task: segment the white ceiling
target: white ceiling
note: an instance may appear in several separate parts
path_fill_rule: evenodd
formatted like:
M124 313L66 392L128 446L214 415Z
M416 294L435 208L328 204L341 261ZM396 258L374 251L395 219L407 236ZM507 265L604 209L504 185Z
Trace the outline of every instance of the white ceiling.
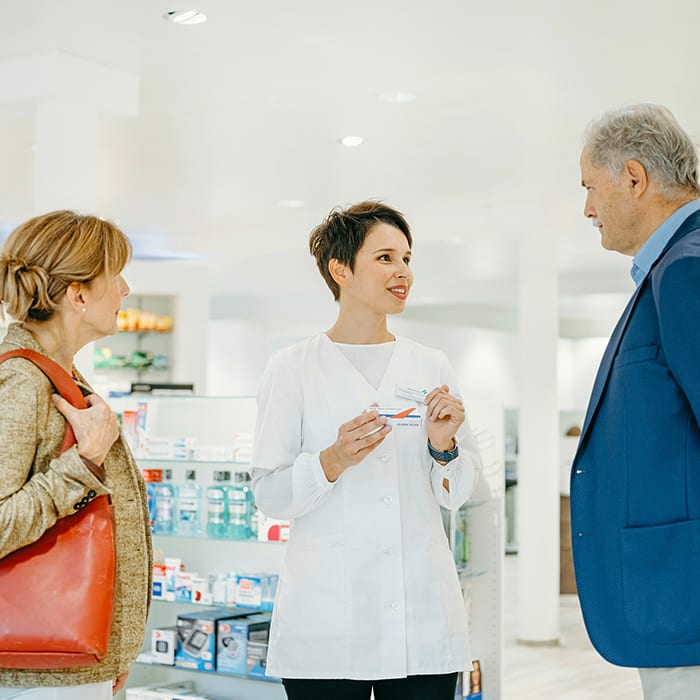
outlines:
M306 251L307 233L333 206L376 197L406 212L415 234L416 306L513 309L517 298L517 243L548 230L560 241L546 265L559 265L562 315L583 317L616 312L630 288L628 258L600 250L598 234L583 218L578 157L582 132L589 119L608 107L632 101L664 102L696 138L700 133L700 96L694 78L700 6L695 0L592 0L479 3L462 0L289 1L181 0L176 4L153 0L0 0L0 60L60 50L140 77L139 115L100 123L99 214L118 219L125 232L177 251L202 253L210 260L214 293L231 297L294 290L313 295L322 290ZM31 105L1 104L0 109L0 223L14 224L32 215L34 126ZM207 14L207 23L175 27L161 19L165 10L194 8ZM405 105L382 102L376 96L387 91L411 91L419 98ZM362 134L366 143L352 150L337 141L347 134ZM279 200L303 199L304 208L283 208Z

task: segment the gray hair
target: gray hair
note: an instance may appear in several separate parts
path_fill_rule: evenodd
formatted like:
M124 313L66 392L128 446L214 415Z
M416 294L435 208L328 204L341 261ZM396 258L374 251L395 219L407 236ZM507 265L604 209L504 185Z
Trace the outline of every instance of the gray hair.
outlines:
M585 145L594 167L607 167L615 179L619 177L627 160L637 160L642 164L664 194L671 199L690 192L699 197L697 148L690 137L667 108L653 104L632 104L608 111L590 123L585 131Z

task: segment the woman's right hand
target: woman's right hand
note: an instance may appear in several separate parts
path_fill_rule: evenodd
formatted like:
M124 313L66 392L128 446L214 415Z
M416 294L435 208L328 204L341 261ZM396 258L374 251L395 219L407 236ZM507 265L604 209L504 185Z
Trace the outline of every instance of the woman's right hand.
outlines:
M334 444L320 453L320 463L329 482L335 482L346 469L357 464L382 442L391 429L386 417L380 416L376 410L371 409L363 411L360 415L341 425L338 430L338 438Z
M119 436L119 427L116 415L105 401L96 394L91 394L85 397L88 407L84 409L78 409L73 406L61 396L55 394L51 396L55 406L65 417L72 427L76 439L78 454L98 465L102 465L108 451Z

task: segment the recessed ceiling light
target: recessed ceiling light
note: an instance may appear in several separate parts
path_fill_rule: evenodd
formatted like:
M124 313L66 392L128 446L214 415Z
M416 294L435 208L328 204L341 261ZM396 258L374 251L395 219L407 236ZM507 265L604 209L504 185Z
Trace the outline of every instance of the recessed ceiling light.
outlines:
M363 137L359 136L346 136L341 139L340 142L343 145L347 147L355 147L361 145L364 141Z
M388 102L399 103L405 103L414 101L417 99L417 95L411 92L395 91L388 91L378 95L378 99Z
M278 206L290 208L300 208L304 206L304 201L297 199L283 199L278 202Z
M207 19L206 15L196 10L175 10L166 12L163 16L164 20L177 24L186 25L197 24L205 22Z

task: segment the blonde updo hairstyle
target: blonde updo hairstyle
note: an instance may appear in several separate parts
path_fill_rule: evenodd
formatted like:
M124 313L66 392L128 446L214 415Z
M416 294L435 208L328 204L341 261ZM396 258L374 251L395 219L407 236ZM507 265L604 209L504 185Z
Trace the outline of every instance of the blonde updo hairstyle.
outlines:
M54 314L64 293L71 284L76 282L87 285L102 274L108 277L119 275L130 259L132 250L130 242L123 232L113 224L94 216L79 214L73 211L61 210L37 216L20 225L10 234L0 254L0 293L4 309L17 321L33 320L46 321Z

